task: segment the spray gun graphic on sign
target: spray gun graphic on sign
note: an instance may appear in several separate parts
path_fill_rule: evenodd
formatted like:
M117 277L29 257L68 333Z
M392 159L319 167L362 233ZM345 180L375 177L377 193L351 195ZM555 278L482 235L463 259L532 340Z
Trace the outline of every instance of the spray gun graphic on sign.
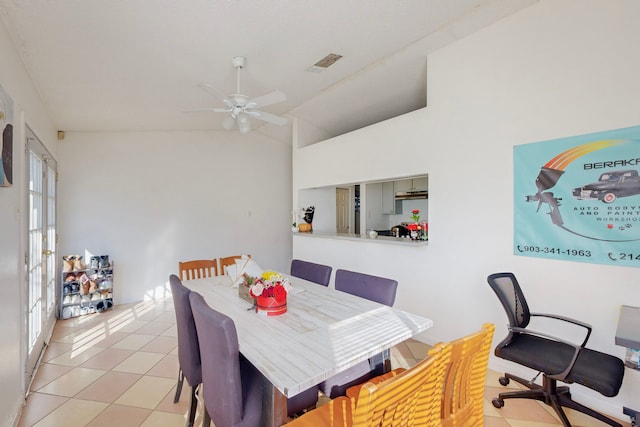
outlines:
M564 173L565 169L571 162L584 155L600 149L606 148L625 143L625 140L603 140L589 143L574 147L561 153L542 166L540 171L535 181L537 189L536 194L526 196L526 202L538 202L537 213L544 203L549 207L548 213L551 217L552 223L572 233L577 234L565 227L559 209L561 198L555 197L553 192L547 191L554 187L560 178Z

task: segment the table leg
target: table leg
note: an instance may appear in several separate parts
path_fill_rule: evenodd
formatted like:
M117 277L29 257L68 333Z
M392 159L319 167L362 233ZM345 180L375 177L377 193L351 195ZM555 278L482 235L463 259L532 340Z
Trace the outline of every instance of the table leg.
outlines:
M265 378L263 378L263 398L262 427L279 427L288 421L287 412L287 398Z

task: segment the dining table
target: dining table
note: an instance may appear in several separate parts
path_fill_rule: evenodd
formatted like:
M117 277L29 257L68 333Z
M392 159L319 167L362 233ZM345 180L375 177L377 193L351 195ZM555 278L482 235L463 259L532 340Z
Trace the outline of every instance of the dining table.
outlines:
M262 426L273 427L285 424L287 420L287 399L432 327L433 323L431 319L388 306L295 277L284 275L290 280L291 288L287 296L287 312L277 316L267 316L265 312L256 311L254 305L239 296L239 290L228 275L184 281L184 285L191 290L201 294L210 307L230 317L235 323L241 354L260 371L264 379L263 409Z

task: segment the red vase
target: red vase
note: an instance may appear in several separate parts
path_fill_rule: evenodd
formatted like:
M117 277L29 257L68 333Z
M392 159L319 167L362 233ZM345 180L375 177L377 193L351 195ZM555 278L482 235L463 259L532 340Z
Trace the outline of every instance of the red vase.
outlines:
M277 316L286 313L287 307L286 294L284 294L284 298L279 298L275 296L263 296L263 295L256 297L257 309L258 313L265 314L268 316Z

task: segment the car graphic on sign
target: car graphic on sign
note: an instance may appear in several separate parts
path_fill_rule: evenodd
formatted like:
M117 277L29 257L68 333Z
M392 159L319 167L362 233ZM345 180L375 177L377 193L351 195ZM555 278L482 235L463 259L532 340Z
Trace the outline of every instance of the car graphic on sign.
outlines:
M606 172L601 174L598 181L573 189L573 196L579 200L600 200L605 203L613 203L617 198L631 196L640 194L640 177L637 170L618 170Z

